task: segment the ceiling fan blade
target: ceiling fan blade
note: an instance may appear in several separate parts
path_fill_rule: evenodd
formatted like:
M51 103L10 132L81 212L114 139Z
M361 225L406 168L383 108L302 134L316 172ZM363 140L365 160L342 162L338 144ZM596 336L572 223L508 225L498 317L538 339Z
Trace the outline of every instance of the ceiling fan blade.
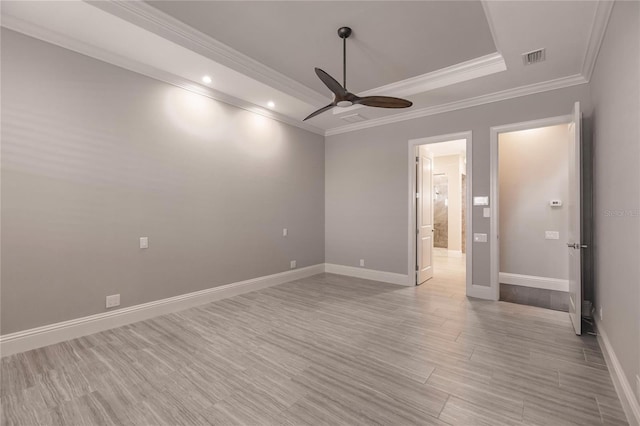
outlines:
M334 104L330 104L326 106L317 110L306 117L303 121L305 121L311 118L328 110L334 107Z
M372 107L389 108L407 108L412 106L412 102L404 99L392 97L384 96L367 96L365 97L359 98L353 101L355 104L359 104Z
M332 77L327 73L321 69L316 67L315 71L317 75L322 81L334 94L338 98L344 98L348 93L346 89Z

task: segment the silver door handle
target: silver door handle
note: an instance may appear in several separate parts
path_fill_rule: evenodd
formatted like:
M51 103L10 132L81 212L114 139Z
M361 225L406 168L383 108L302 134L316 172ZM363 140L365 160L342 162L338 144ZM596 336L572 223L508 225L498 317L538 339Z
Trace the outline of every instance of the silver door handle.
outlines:
M584 244L580 245L580 248L588 248L588 245Z

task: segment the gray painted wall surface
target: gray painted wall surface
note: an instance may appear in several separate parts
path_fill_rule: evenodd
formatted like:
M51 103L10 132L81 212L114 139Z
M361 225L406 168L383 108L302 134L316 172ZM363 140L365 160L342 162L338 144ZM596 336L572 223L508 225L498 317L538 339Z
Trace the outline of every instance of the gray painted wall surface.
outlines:
M408 140L471 130L473 134L473 195L489 195L489 128L495 126L569 114L575 101L580 101L585 111L589 111L590 100L587 84L572 87L387 125L328 137L325 143L326 152L325 191L326 224L325 257L328 263L357 266L359 259L364 258L368 269L407 274L408 254ZM488 286L490 280L489 243L475 243L473 250L473 284ZM473 211L473 232L489 233L489 218L482 218L482 207L471 207Z
M640 2L615 2L610 20L591 81L592 97L594 108L593 123L594 165L595 271L596 307L603 309L603 318L599 325L606 332L631 386L635 389L635 376L640 373L640 153Z
M2 29L2 293L2 334L105 311L105 295L121 293L123 307L288 270L292 258L302 267L324 262L324 139L319 136L7 30ZM139 236L149 236L150 249L139 250ZM283 227L290 229L288 238L281 237Z
M569 134L567 125L559 125L542 128L499 134L499 180L500 272L551 278L568 279L569 261L567 251L569 217L568 216L568 194ZM557 231L561 235L558 240L545 240L545 231ZM552 199L560 199L563 203L562 207L551 207L548 202Z

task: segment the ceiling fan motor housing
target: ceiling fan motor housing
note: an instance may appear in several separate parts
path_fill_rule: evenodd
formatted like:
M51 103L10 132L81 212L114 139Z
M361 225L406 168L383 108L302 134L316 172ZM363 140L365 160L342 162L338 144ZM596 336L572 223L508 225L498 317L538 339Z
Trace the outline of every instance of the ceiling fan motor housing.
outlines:
M349 27L342 27L338 29L338 33L339 37L343 39L347 38L351 35L352 31L353 30Z

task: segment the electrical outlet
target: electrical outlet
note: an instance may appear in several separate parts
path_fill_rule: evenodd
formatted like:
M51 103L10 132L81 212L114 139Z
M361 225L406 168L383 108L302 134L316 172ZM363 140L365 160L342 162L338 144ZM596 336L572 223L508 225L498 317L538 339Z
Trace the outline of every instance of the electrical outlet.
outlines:
M295 269L296 267L296 260L292 260L290 263L290 269Z
M117 295L111 295L106 297L106 308L110 308L115 307L120 305L120 294L115 294Z
M599 308L599 318L601 322L603 319L603 309L601 305Z
M545 239L550 240L558 240L560 239L560 235L558 231L545 231Z
M362 268L363 267L365 266L365 262L364 259L360 259L359 264Z
M139 242L140 249L147 249L149 246L149 242L148 237L140 237Z

